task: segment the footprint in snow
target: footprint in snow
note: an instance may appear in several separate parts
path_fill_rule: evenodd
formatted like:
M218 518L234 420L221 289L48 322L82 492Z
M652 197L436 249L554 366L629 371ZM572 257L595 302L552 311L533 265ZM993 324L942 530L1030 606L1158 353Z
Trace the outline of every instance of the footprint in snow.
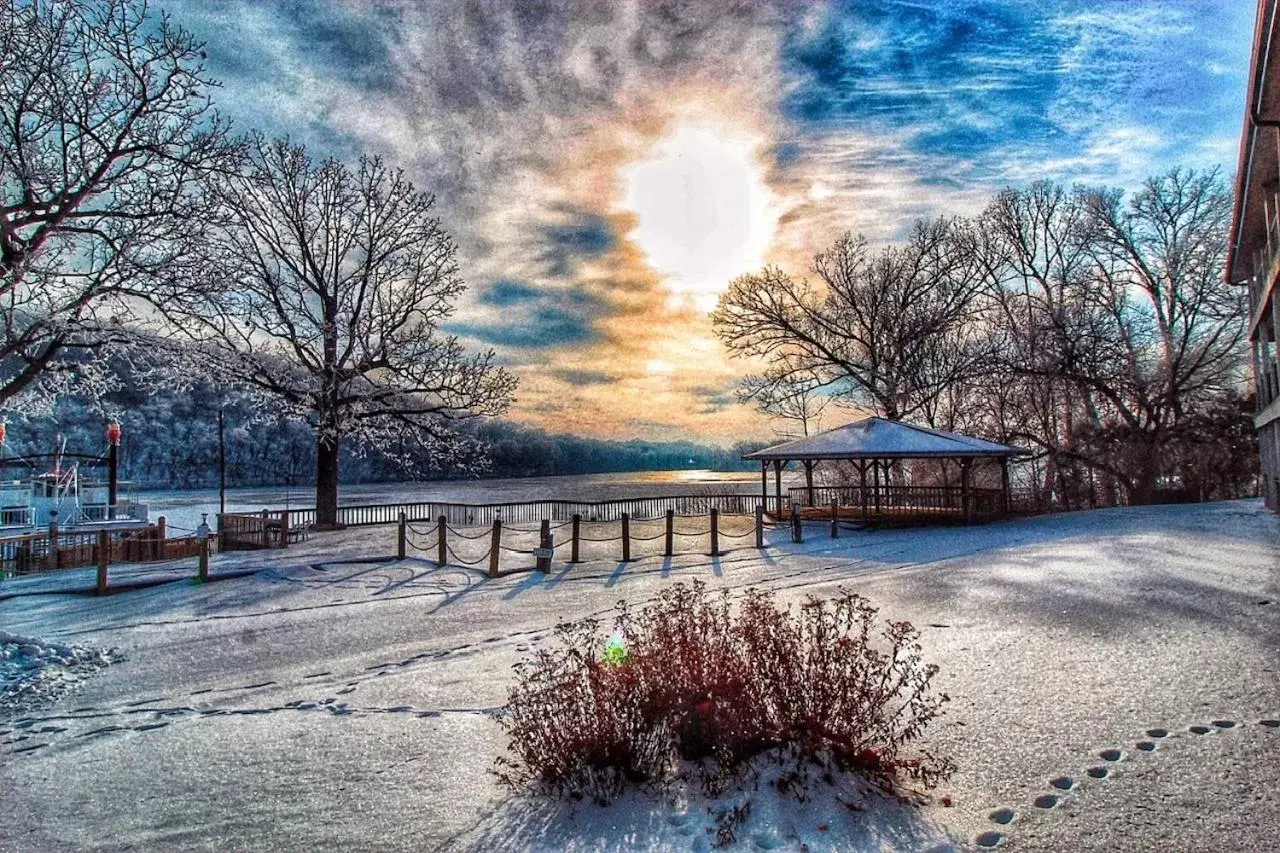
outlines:
M993 822L1002 825L1007 825L1013 822L1016 817L1016 813L1013 809L1007 808L1001 808L989 813L989 819Z
M1108 762L1117 762L1122 760L1123 756L1123 752L1118 749L1109 748L1099 752L1099 757Z
M1106 779L1110 774L1110 769L1105 766L1095 766L1089 768L1086 772L1091 778L1098 779Z
M1076 783L1070 776L1060 776L1050 780L1049 784L1054 788L1065 791L1070 791L1075 787Z
M1039 796L1033 801L1036 808L1048 810L1054 808L1059 804L1060 800L1059 796L1052 794L1044 794Z
M1005 838L1004 834L994 831L987 831L977 835L974 839L975 845L982 848L994 848L1001 844Z
M1211 720L1213 726L1223 729L1227 729L1234 728L1237 724L1235 721L1227 719Z

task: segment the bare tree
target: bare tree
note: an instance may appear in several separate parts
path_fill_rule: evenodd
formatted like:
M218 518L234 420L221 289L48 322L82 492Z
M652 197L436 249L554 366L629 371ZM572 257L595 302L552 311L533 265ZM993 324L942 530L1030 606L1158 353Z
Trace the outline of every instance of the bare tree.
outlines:
M807 436L821 430L822 417L833 400L823 392L821 379L813 375L776 366L764 374L744 378L736 393L740 402L753 405L760 411L776 420L780 424L776 431L780 436L788 439Z
M151 298L156 275L179 263L200 231L202 199L195 186L202 177L233 162L238 154L223 122L211 111L202 45L164 16L150 16L146 3L133 0L0 0L0 406L20 408L38 403L40 392L65 388L65 377L85 367L84 353L126 337L125 325L138 298Z
M986 355L986 334L981 321L981 281L971 268L976 254L969 249L973 236L967 223L952 218L918 223L905 244L872 251L863 239L846 235L814 258L811 270L820 284L797 281L776 267L733 280L712 317L718 335L733 355L765 359L768 366L764 375L748 379L745 390L784 388L794 381L890 419L919 418L933 422L944 391L976 371Z
M1115 482L1131 502L1150 501L1158 488L1177 479L1173 463L1191 411L1221 406L1242 380L1244 329L1242 295L1221 284L1230 196L1217 170L1205 173L1176 169L1149 180L1126 203L1120 191L1063 188L1047 182L1001 193L982 217L982 269L1000 308L1002 382L999 390L1007 413L1021 411L1021 421L1004 437L1028 439L1043 448L1049 459L1044 486L1065 492L1064 476L1079 481L1099 474L1104 492Z
M197 355L221 378L246 385L314 428L317 444L316 499L318 524L336 524L340 447L344 438L394 449L408 432L439 457L454 460L472 449L448 425L448 421L503 412L512 400L515 378L494 364L493 352L466 356L456 338L440 330L465 286L458 274L455 244L432 213L434 199L376 158L363 158L354 170L333 159L314 163L299 144L254 139L245 173L223 180L216 187L226 224L211 232L203 257L204 285L183 290L204 295L175 301L168 310L182 332L198 342Z

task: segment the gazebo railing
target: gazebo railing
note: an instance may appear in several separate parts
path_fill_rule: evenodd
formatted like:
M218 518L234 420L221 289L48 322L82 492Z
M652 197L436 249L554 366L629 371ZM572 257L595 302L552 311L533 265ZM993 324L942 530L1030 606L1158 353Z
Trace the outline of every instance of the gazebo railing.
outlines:
M826 508L834 502L841 508L865 509L869 512L884 515L964 515L964 490L959 486L915 486L882 484L877 488L869 484L865 489L861 485L839 486L814 486L811 491L807 486L791 487L787 492L789 504L797 504L803 507ZM1003 491L996 489L971 487L968 491L970 516L977 518L992 517L1003 514Z

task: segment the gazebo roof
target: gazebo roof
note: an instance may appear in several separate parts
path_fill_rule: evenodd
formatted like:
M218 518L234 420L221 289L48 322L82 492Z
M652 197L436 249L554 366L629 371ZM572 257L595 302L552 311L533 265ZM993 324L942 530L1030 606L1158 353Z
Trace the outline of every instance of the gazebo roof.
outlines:
M748 454L743 459L762 461L917 458L1005 457L1020 455L1025 452L1014 447L967 436L941 431L876 417L869 417L814 435L794 440Z

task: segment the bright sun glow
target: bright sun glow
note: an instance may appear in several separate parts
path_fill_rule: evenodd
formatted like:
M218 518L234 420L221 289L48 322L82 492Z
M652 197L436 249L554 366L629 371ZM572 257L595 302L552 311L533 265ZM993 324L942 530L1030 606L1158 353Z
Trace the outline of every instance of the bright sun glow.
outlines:
M626 208L636 215L638 223L630 236L646 254L651 265L664 275L674 297L692 299L701 310L709 310L733 277L762 267L776 224L776 214L772 213L768 191L755 156L757 141L706 124L680 124L656 145L650 157L631 166L626 173Z

